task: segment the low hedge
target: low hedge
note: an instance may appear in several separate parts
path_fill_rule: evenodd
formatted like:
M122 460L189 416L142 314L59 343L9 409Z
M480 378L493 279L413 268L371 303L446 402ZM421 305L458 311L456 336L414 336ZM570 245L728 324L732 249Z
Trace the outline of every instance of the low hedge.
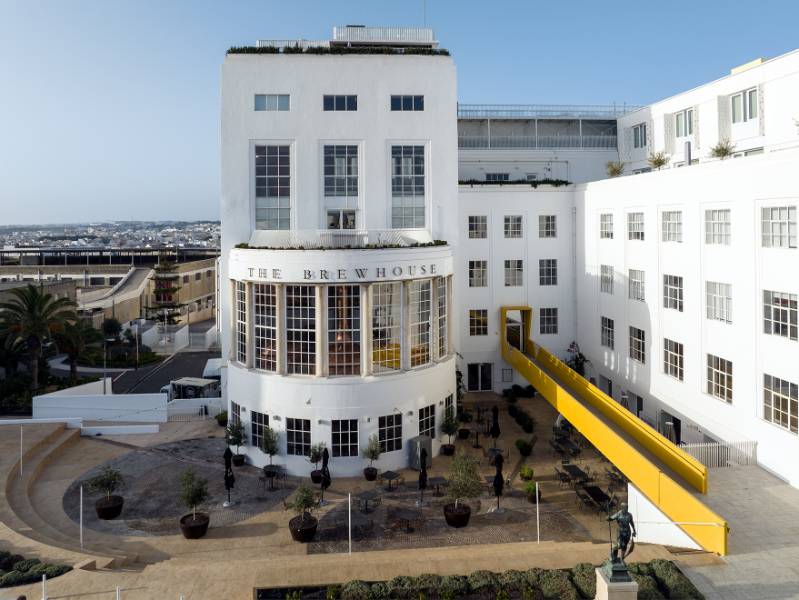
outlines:
M0 588L11 587L33 583L41 581L42 575L46 575L48 580L59 576L71 570L69 565L55 565L42 562L37 558L27 559L19 555L12 554L6 551L0 550Z

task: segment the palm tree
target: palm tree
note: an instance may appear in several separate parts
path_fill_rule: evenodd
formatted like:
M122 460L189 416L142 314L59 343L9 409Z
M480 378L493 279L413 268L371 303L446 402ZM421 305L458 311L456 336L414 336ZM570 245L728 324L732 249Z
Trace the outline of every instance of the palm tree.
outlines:
M20 339L13 335L7 334L0 337L0 366L4 368L6 377L13 376L17 371L18 366L25 356L26 350Z
M77 319L75 311L76 303L67 297L55 299L50 293L45 293L39 288L30 284L23 288L17 288L10 291L11 299L0 304L0 335L8 334L24 343L27 351L32 382L31 386L32 392L39 388L39 360L41 356L43 343L52 337L52 335L63 330L66 324Z
M94 329L88 321L84 319L79 319L73 322L67 322L64 326L63 330L55 334L55 339L60 352L66 353L70 368L70 381L74 383L77 378L77 361L80 355L84 353L88 343L97 340L100 336L98 331Z

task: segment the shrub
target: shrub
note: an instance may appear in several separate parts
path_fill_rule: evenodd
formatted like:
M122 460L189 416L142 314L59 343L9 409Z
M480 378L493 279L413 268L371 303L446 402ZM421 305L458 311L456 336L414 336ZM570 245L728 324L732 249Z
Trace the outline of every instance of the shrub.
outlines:
M314 493L305 483L298 486L294 498L288 503L288 507L292 509L302 520L304 522L311 516L310 513L316 503Z
M504 589L500 589L496 594L496 600L510 600L508 592Z
M236 454L239 454L239 447L245 443L245 429L243 424L239 421L232 421L227 424L227 427L225 433L225 439L227 446L236 446Z
M595 567L589 563L578 563L571 571L572 582L583 598L590 599L595 598L596 592L596 580Z
M536 395L536 391L534 387L532 385L528 385L525 389L525 395L532 398Z
M341 596L341 587L337 585L332 585L327 588L326 593L326 600L339 600Z
M429 573L420 575L416 579L417 589L428 592L435 592L440 586L442 577L438 575Z
M524 390L521 385L515 384L513 384L511 388L512 391L515 396L523 396L524 394Z
M260 450L270 457L270 464L271 466L273 457L279 452L277 431L270 427L264 428L260 444Z
M342 587L341 594L342 600L369 600L370 585L360 580L353 580L348 582Z
M26 559L18 562L13 565L13 571L17 571L21 573L27 572L35 566L40 564L42 562L36 558L32 558L30 559Z
M440 427L442 434L447 435L448 439L448 443L452 444L451 443L452 436L456 434L458 429L458 424L453 415L451 414L447 414L444 419Z
M388 587L391 597L401 599L410 600L416 596L417 588L417 583L416 578L408 576L396 576L388 582L387 588Z
M724 139L719 141L716 145L711 148L711 157L723 160L729 157L734 153L735 145L728 139Z
M524 492L527 497L533 499L532 501L534 502L537 489L535 481L530 481L525 484L524 488ZM541 500L541 495L540 488L538 488L538 499Z
M91 491L104 494L109 498L116 490L124 485L124 479L120 471L107 465L98 475L85 481Z
M522 465L519 472L520 478L525 481L529 481L533 479L534 475L534 470L531 466L527 465Z
M637 599L641 600L664 600L666 597L659 591L657 583L653 577L631 571L631 575L638 585L639 586ZM685 596L675 596L676 598L689 598Z
M668 593L669 598L683 598L693 600L704 600L704 597L674 563L661 559L654 559L649 564L652 574L662 589Z
M478 593L482 594L489 593L494 593L498 588L498 581L495 574L486 570L479 570L472 573L468 576L468 583L473 593Z
M515 399L514 398L514 403L509 404L508 407L508 413L511 417L515 419L519 413L520 409L519 408L515 403Z
M465 576L446 576L442 577L438 592L439 597L443 600L451 600L468 594L470 591L469 581Z
M650 154L647 160L651 168L658 170L664 166L669 163L669 158L664 151L661 151Z
M226 426L228 422L228 415L227 411L222 411L216 415L215 418L220 426Z
M527 585L522 592L522 600L545 600L543 594L539 588Z
M532 452L532 445L528 441L521 439L517 439L515 444L521 456L525 457L529 456Z
M612 178L621 176L624 173L625 163L620 161L609 161L606 165L606 171L608 176Z
M497 581L500 588L512 592L519 593L523 591L528 585L524 572L516 570L509 570L497 575Z
M556 570L541 571L539 578L539 586L544 596L548 600L580 600L578 593L565 571Z
M14 564L23 560L24 560L24 557L20 555L14 554L4 551L0 551L0 570L5 571L12 571Z
M386 582L376 582L371 585L368 596L369 600L387 600L391 598L389 586Z

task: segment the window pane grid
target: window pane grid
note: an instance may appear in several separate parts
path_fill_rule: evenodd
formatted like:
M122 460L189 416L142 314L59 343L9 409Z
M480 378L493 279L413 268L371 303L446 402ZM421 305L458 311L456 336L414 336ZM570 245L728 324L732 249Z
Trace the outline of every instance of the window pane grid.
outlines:
M331 435L332 457L359 457L358 428L358 419L346 419L344 420L332 420L331 429Z
M263 446L264 431L269 425L269 419L268 415L254 411L250 411L251 418L250 431L251 445L261 450Z
M390 100L390 107L391 111L424 111L424 95L391 95Z
M358 145L325 145L323 150L324 156L324 197L358 197Z
M323 111L357 111L357 95L323 95Z
M411 367L421 366L430 362L430 355L431 347L430 342L432 309L431 302L431 280L415 280L410 282L409 287L410 313L410 357Z
M645 271L630 269L628 278L629 284L628 295L630 299L641 301L645 301Z
M468 267L469 283L469 287L487 287L488 283L488 263L484 260L475 260L473 261L469 261Z
M663 294L664 308L677 310L683 312L683 279L681 276L667 275L663 275Z
M713 320L718 320L727 323L732 323L731 314L732 301L731 294L731 285L717 282L706 281L706 304L707 318Z
M799 385L764 373L763 419L772 423L795 434L799 434Z
M246 324L247 318L246 283L237 281L235 285L236 295L236 360L242 364L246 363L247 357L247 345Z
M311 439L310 426L310 419L287 418L286 423L287 455L306 456L310 454Z
M614 270L612 265L600 265L600 291L609 294L613 294L614 274Z
M645 331L631 326L629 328L629 357L645 365L646 360L645 341Z
M518 287L523 285L523 260L519 259L513 259L511 260L505 260L504 263L505 287Z
M797 248L797 229L796 206L780 206L778 207L764 207L761 209L762 223L762 243L763 247L770 247L793 248Z
M488 333L488 318L486 309L470 309L469 314L469 336L486 336Z
M256 94L254 97L254 111L290 111L290 96L287 94Z
M435 405L429 405L418 410L419 430L419 436L427 436L432 439L435 438Z
M557 285L557 259L539 259L539 285L544 286L550 286Z
M733 382L732 378L733 372L733 366L732 362L707 353L707 393L728 403L732 403L733 393Z
M504 217L504 234L505 238L522 238L523 227L522 224L522 215L509 215Z
M253 284L254 296L254 316L255 368L274 372L277 368L277 297L275 285L267 284Z
M705 221L706 243L711 244L730 245L731 241L731 211L727 209L714 210L705 210Z
M793 340L797 340L797 295L769 290L764 290L763 297L764 333L784 337Z
M558 334L558 308L554 307L548 307L546 308L540 308L540 334Z
M614 235L613 228L613 213L604 213L600 215L600 239L613 239Z
M615 347L615 324L613 319L602 316L601 319L601 345L613 350Z
M447 316L448 312L448 279L444 277L440 277L437 281L438 325L438 352L439 358L444 358L449 354Z
M469 238L474 239L483 239L487 238L487 216L483 215L474 215L468 217L468 230Z
M557 236L556 215L539 215L539 238L554 238Z
M425 148L421 145L392 146L392 226L396 228L412 228L425 226Z
M637 240L644 241L644 213L640 212L636 212L634 213L628 213L627 217L628 225L628 240Z
M381 452L390 452L402 449L402 414L393 414L379 417L378 424L378 434L381 450Z
M267 230L285 230L290 229L290 146L286 145L257 145L255 149L255 194L256 228Z
M684 376L684 365L683 344L664 338L664 373L682 381Z
M295 374L316 375L316 294L315 286L301 285L288 285L286 289L286 335L287 369L288 374Z
M328 295L328 363L330 375L360 375L360 350L360 285L332 285L327 287Z
M373 354L373 368L375 372L386 372L399 370L401 366L401 292L402 288L400 283L381 283L372 285L372 332Z
M662 213L662 241L667 242L682 242L682 211L667 211Z

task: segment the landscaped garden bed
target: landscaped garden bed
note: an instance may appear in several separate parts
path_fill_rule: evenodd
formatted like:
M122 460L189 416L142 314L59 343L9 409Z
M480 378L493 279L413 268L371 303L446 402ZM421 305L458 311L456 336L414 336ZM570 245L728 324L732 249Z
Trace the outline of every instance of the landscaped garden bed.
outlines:
M11 587L38 582L42 580L42 575L46 575L48 580L59 576L71 570L72 566L64 565L55 565L43 563L38 559L26 559L20 555L16 555L6 551L0 550L0 588Z
M417 576L398 576L389 581L368 582L356 580L339 585L258 589L256 595L257 600L357 600L405 599L410 600L448 600L458 598L474 600L591 600L595 597L596 567L587 563L581 563L571 569L549 570L535 568L524 571L508 571L501 573L477 571L468 576L443 576L428 574ZM703 596L673 562L659 559L646 563L631 563L630 572L639 585L638 600L678 599L683 600L704 600Z

